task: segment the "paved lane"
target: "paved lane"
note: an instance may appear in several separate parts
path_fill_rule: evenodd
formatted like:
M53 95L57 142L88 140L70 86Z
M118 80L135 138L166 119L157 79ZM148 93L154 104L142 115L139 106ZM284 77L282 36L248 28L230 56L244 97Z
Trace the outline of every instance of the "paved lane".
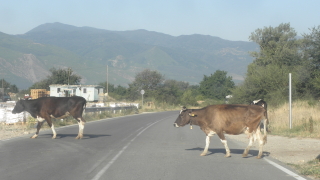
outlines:
M143 180L160 179L164 180L185 179L236 179L283 180L296 179L262 159L258 160L253 156L246 158L241 157L245 145L237 142L228 141L232 157L224 159L225 150L218 137L213 137L208 155L204 157L199 156L205 144L205 135L196 125L191 131L189 127L177 128L172 127L178 112L161 112L135 115L86 123L84 140L75 140L78 129L77 125L57 129L57 139L51 140L51 131L41 131L38 139L30 139L26 136L5 141L0 141L0 180L15 180L19 179L28 180L77 180L83 179L94 180L122 180L135 179ZM252 149L251 154L257 155L257 151Z

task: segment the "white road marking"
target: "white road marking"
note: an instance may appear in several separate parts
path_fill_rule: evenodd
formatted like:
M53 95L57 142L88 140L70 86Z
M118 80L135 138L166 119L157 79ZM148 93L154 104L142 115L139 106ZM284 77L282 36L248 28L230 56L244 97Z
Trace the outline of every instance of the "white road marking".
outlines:
M106 160L111 154L112 152L113 154L114 150L112 150L106 154L103 158L100 158L100 160L92 166L88 172L89 173L93 172L97 167L101 165L101 163L105 162ZM130 137L134 134L129 134L131 135L125 138L120 142L122 142L127 141L125 140L129 139L129 137ZM145 127L143 127L139 128L139 129L135 131L135 133L140 131L140 130L144 128ZM147 126L149 125L148 123Z
M146 130L150 127L159 122L160 121L164 120L162 119L160 120L159 120L151 124L145 128L143 129L132 139L118 152L118 154L111 159L97 174L91 179L93 180L99 180L101 177L109 168L120 156L128 147L132 142Z
M270 164L281 170L291 176L297 179L298 180L306 180L306 179L300 176L289 170L274 162L266 158L262 158Z

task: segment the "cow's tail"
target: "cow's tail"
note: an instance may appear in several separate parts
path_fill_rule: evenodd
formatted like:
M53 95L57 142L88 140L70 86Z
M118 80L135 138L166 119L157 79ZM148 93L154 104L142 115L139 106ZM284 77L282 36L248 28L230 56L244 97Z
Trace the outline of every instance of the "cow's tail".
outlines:
M86 107L86 105L87 101L85 101L83 105L83 111L85 111ZM82 111L82 113L83 113L83 112Z

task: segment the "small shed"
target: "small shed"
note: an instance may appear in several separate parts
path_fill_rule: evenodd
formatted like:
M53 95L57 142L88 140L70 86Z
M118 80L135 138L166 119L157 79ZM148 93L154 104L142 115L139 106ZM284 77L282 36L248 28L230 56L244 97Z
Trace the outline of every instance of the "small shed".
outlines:
M77 96L81 96L85 98L88 101L94 102L99 101L99 95L102 96L103 96L103 91L104 87L103 86L95 85L68 85L54 84L49 86L50 88L50 96L53 97L64 97Z
M48 91L45 89L31 89L30 91L31 93L31 97L32 99L36 99L40 97L46 97L50 95L50 91Z

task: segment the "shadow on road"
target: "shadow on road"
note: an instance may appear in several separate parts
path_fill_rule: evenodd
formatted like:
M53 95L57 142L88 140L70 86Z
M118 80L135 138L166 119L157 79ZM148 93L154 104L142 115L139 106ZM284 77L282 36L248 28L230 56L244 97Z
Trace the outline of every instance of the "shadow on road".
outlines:
M81 139L89 139L103 137L110 136L112 135L100 134L84 134L83 138ZM74 138L78 135L76 134L57 134L56 139L60 139L68 137L74 137ZM45 136L49 138L53 137L52 136L52 134L40 134L38 138L42 136L44 139L44 135Z
M226 150L224 149L219 148L217 149L210 149L209 147L208 152L206 156L208 156L214 154L224 154L224 155L226 154ZM231 157L234 154L238 154L242 155L244 151L244 149L230 149L231 153ZM248 156L246 158L256 157L257 156L259 151L257 150L250 150ZM186 149L184 150L191 151L199 151L199 153L200 155L202 151L203 153L204 148L197 147L197 148ZM263 152L263 156L261 157L267 156L271 153L267 152Z

